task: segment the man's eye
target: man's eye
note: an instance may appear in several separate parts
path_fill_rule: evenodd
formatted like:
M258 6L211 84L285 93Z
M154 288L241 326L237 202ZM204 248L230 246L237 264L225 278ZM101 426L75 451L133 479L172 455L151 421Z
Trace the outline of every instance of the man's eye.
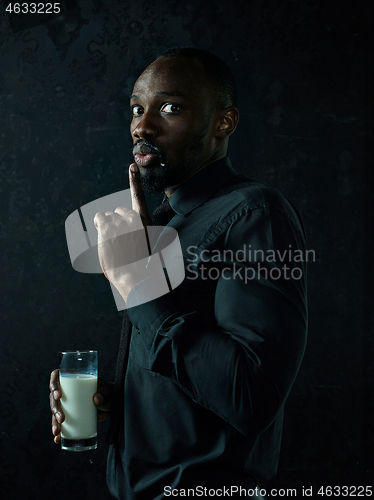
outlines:
M176 113L180 111L180 107L174 104L165 104L161 109L161 111L168 113Z
M139 115L143 114L143 108L140 106L133 106L132 109L133 116L141 116Z

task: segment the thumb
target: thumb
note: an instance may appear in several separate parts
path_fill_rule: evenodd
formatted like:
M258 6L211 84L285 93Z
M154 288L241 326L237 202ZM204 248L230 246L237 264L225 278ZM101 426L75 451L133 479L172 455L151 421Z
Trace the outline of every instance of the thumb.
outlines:
M113 384L106 382L99 377L98 380L98 388L93 397L94 404L101 410L106 411L110 410L114 389Z
M140 178L140 173L137 165L134 163L129 166L129 182L132 201L132 209L140 215L142 222L144 226L149 226L152 224L151 219L146 202L146 200L143 189L141 185Z

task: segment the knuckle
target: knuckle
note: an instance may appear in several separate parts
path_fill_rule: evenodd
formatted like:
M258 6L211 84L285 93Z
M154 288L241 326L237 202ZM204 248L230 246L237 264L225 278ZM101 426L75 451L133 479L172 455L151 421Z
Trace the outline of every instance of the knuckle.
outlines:
M145 196L143 192L134 192L134 197L138 199L139 200L145 200Z
M128 219L132 217L134 213L134 211L130 209L126 208L128 209L124 209L123 212L124 216Z
M55 405L55 401L53 397L53 395L51 392L49 397L50 403L50 408L52 412L53 413L54 413L56 409Z
M52 372L50 376L49 384L49 388L51 392L53 391L54 387L54 377L53 373L55 372Z
M96 213L94 217L94 220L100 219L104 214L102 214L104 213L100 211Z

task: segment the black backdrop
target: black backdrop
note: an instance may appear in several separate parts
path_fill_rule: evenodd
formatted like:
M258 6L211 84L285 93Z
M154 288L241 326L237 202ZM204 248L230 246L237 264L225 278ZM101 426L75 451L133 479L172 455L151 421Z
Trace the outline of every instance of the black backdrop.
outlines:
M0 405L1 427L1 499L107 499L105 480L105 423L100 426L99 450L77 454L62 452L53 442L50 430L48 377L51 370L56 367L59 349L98 348L101 376L112 379L122 313L117 312L108 283L102 275L81 275L71 268L63 226L67 216L78 207L100 197L128 187L126 169L131 159L129 128L128 97L137 76L158 51L176 44L193 45L215 52L227 61L237 77L241 121L228 150L236 170L274 185L294 201L302 213L307 230L309 248L316 251L316 260L309 265L309 342L302 368L287 404L279 475L267 487L295 488L302 499L302 487L313 488L313 498L323 498L317 494L319 486L373 485L373 369L374 349L371 310L373 296L372 245L373 231L371 125L371 57L372 3L342 0L235 0L155 1L84 0L67 3L67 13L54 19L9 16L1 4L0 23L0 66L1 294ZM153 207L158 200L155 195L148 200Z

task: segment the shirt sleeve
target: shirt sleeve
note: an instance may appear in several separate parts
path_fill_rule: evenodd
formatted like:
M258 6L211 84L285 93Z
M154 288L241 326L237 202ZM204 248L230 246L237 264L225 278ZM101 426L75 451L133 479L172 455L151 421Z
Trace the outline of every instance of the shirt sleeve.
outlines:
M269 426L284 403L296 376L305 349L307 321L305 279L305 244L301 227L283 213L266 208L251 210L245 208L213 229L199 248L200 255L203 250L204 262L196 262L196 272L202 273L202 263L208 276L213 267L219 269L218 277L207 284L213 289L214 321L207 320L208 313L197 306L187 311L178 306L183 300L183 284L172 292L149 302L131 308L131 303L144 290L158 285L151 277L137 285L129 295L129 317L142 337L149 352L149 369L169 378L194 400L222 418L246 436L257 434ZM216 250L220 248L220 259Z

